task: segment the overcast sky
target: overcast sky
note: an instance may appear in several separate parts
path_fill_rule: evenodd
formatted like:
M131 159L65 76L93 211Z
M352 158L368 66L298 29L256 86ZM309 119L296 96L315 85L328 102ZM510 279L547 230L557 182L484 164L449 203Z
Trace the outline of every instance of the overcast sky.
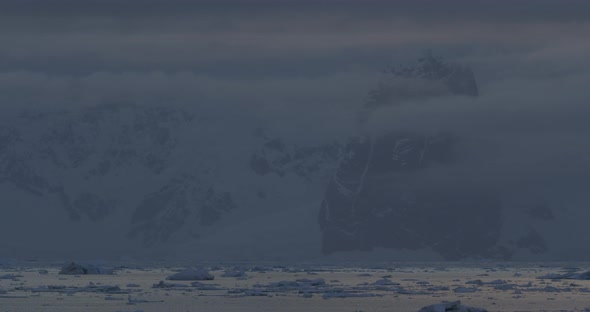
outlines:
M508 131L548 132L581 131L587 127L576 122L564 122L586 110L586 85L589 80L590 63L586 59L590 51L590 43L586 38L590 30L590 4L586 1L323 1L169 1L25 0L21 1L1 1L0 11L0 105L5 108L48 108L95 105L107 102L131 102L137 104L167 103L200 107L213 107L227 113L237 109L289 116L296 112L334 118L362 105L369 90L375 86L383 69L413 61L429 49L439 56L471 66L475 73L481 95L477 106L467 104L463 107L476 114L482 109L502 119ZM417 112L424 114L430 111L421 105ZM450 109L439 105L432 110ZM457 117L462 113L444 114ZM519 116L531 121L523 123ZM550 128L559 121L560 127Z
M164 93L176 100L194 102L205 95L220 100L224 97L272 97L273 102L304 98L306 102L315 97L324 101L341 101L366 94L371 78L383 68L414 59L427 48L452 60L464 61L474 67L484 95L496 83L510 79L553 81L585 75L590 65L584 59L590 49L586 34L590 33L590 4L586 1L340 1L214 1L215 5L197 1L161 0L133 1L58 0L54 1L3 1L0 5L0 78L3 97L9 96L5 89L25 88L46 99L45 105L56 105L49 99L79 105L123 92L136 97L138 91ZM86 95L84 101L63 99L82 92ZM218 92L230 89L234 92Z

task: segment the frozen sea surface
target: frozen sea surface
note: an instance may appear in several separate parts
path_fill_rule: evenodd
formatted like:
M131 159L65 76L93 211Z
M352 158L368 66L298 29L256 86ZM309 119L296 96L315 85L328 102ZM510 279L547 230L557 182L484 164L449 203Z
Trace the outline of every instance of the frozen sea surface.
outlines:
M584 277L590 266L522 264L433 264L395 264L366 267L303 265L297 266L244 264L194 264L185 267L145 266L135 264L113 265L113 275L58 275L62 265L21 263L0 266L0 311L237 311L418 311L426 306L442 307L441 303L460 301L462 305L492 311L590 311L590 280L583 278L576 279L568 277ZM213 280L203 280L196 273L195 280L171 280L166 278L191 267L200 267L213 276Z

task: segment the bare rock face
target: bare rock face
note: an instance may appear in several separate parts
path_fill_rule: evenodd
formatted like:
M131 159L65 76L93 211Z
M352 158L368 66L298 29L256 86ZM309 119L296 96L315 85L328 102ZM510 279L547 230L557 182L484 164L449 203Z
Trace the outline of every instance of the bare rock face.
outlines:
M451 186L462 184L451 180L444 187L414 181L414 177L434 167L451 167L457 155L456 143L462 139L452 134L426 135L414 132L398 132L376 136L367 135L351 140L342 150L342 158L334 176L328 184L319 215L319 221L322 232L323 253L357 250L370 250L376 247L413 250L428 248L438 253L447 260L456 260L471 257L507 259L511 253L508 249L498 246L502 224L502 205L498 197L490 191L474 186L468 189ZM360 109L365 123L372 113L383 106L403 105L404 101L420 98L455 95L478 96L478 91L473 72L467 67L457 64L447 63L428 54L415 64L386 71L387 79L369 93L370 100Z
M446 188L442 190L408 183L407 177L433 165L443 166L452 162L454 138L450 136L389 135L376 139L366 138L351 142L346 148L347 158L343 159L334 177L328 186L321 208L319 220L323 235L323 253L354 250L370 250L376 247L413 249L430 248L449 260L455 260L467 257L484 257L503 258L508 255L502 254L496 245L500 235L502 207L498 199L491 194L475 189L471 190Z
M444 95L452 95L477 97L479 93L475 77L473 72L469 67L456 63L446 62L428 52L424 57L418 59L417 63L404 66L392 68L385 71L386 77L377 87L369 92L370 100L364 105L369 109L373 109L381 106L392 105L399 105L401 101L414 98L434 97Z

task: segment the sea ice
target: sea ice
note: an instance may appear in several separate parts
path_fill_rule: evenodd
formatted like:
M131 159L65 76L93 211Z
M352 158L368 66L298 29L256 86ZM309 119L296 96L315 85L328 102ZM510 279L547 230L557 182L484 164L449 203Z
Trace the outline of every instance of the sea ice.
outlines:
M133 298L129 295L127 299L127 304L132 305L139 303L150 303L161 302L165 302L162 300L153 300L137 299Z
M222 290L224 289L216 286L219 284L207 284L196 281L194 282L192 282L191 285L192 286L199 290Z
M327 292L322 295L323 300L324 299L335 298L350 298L354 297L358 298L363 297L380 297L382 296L377 294L371 293L361 293L357 292L341 291L334 291L332 292Z
M119 286L103 285L97 285L91 282L90 282L88 286L80 287L60 285L50 285L35 287L18 287L15 289L19 290L30 291L34 293L62 293L66 294L85 293L94 293L117 294L128 294L130 291L122 290Z
M400 285L400 283L394 282L386 278L385 278L378 280L371 284L374 285Z
M64 265L59 272L59 274L70 275L85 275L89 274L100 275L110 275L114 273L113 269L92 265L84 265L78 264L74 262L71 262Z
M13 280L13 281L17 280L18 277L23 277L22 275L6 274L0 276L0 279Z
M249 276L242 270L227 270L220 276L223 277L234 277L240 279L245 279Z
M445 302L428 306L421 309L417 312L487 312L487 310L483 309L466 306L462 305L460 301L456 301L454 302Z
M538 277L538 279L564 279L585 280L590 280L590 271L586 271L581 273L569 272L562 274L551 273Z
M153 283L152 288L185 288L190 286L184 284L170 283L165 283L164 281L160 281L158 284L154 284Z
M466 287L458 287L454 289L455 294L456 293L473 293L478 291L479 289L475 287L468 288Z
M213 280L214 276L207 271L206 269L200 268L189 268L167 277L168 280Z

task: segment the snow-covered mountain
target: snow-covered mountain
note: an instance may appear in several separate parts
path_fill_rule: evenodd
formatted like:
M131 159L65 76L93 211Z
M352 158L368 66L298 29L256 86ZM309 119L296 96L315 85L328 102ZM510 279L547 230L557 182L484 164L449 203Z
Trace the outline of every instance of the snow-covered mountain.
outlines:
M379 134L359 133L357 137L339 138L320 144L296 144L256 125L246 129L227 128L222 120L211 120L186 107L117 104L48 112L24 112L0 124L0 186L6 218L0 221L2 243L9 253L35 255L106 253L110 255L167 253L163 257L174 257L177 250L191 249L193 253L206 252L213 258L233 257L279 259L283 256L318 257L321 251L327 253L384 248L396 250L430 250L444 259L484 258L509 259L519 248L540 254L547 251L546 239L533 226L515 237L506 226L507 215L500 195L485 189L443 188L417 184L413 177L433 168L452 167L457 160L456 143L462 140L459 134L449 133L434 135L408 131ZM370 93L368 103L358 105L365 121L382 106L399 105L407 98L447 96L479 96L474 74L468 67L447 63L428 55L415 64L387 72L387 79ZM538 207L525 213L528 219L550 222L551 209Z
M46 199L47 209L60 209L55 214L65 214L71 222L87 221L108 223L111 217L123 213L129 215L129 237L138 237L146 246L164 241L182 225L192 223L196 226L211 225L225 213L235 208L231 195L200 180L206 175L207 168L198 166L187 167L186 170L170 169L178 166L179 144L183 144L181 132L194 128L195 118L185 111L168 107L142 107L127 105L112 105L72 111L41 114L24 113L0 129L0 183L8 184L30 196Z
M144 251L173 257L173 250L201 242L212 245L233 243L235 236L249 237L249 224L282 222L280 215L293 208L284 202L293 202L293 198L307 198L311 192L304 186L319 182L335 164L338 148L335 143L317 147L286 145L278 138L270 138L263 128L244 131L223 127L222 121L206 118L189 109L171 106L103 105L95 107L41 113L23 112L4 122L0 128L0 187L7 217L2 219L0 238L8 248L6 252L36 256L73 253L86 254L140 254ZM308 227L317 228L317 222L311 212L317 210L317 204L309 204ZM292 224L284 235L290 237L301 228L301 224ZM295 206L319 200L311 198L295 202ZM17 241L12 240L11 233L21 232ZM321 194L320 187L314 187L312 193ZM237 252L247 258L253 254ZM218 241L223 234L229 236ZM271 230L260 228L263 233Z

